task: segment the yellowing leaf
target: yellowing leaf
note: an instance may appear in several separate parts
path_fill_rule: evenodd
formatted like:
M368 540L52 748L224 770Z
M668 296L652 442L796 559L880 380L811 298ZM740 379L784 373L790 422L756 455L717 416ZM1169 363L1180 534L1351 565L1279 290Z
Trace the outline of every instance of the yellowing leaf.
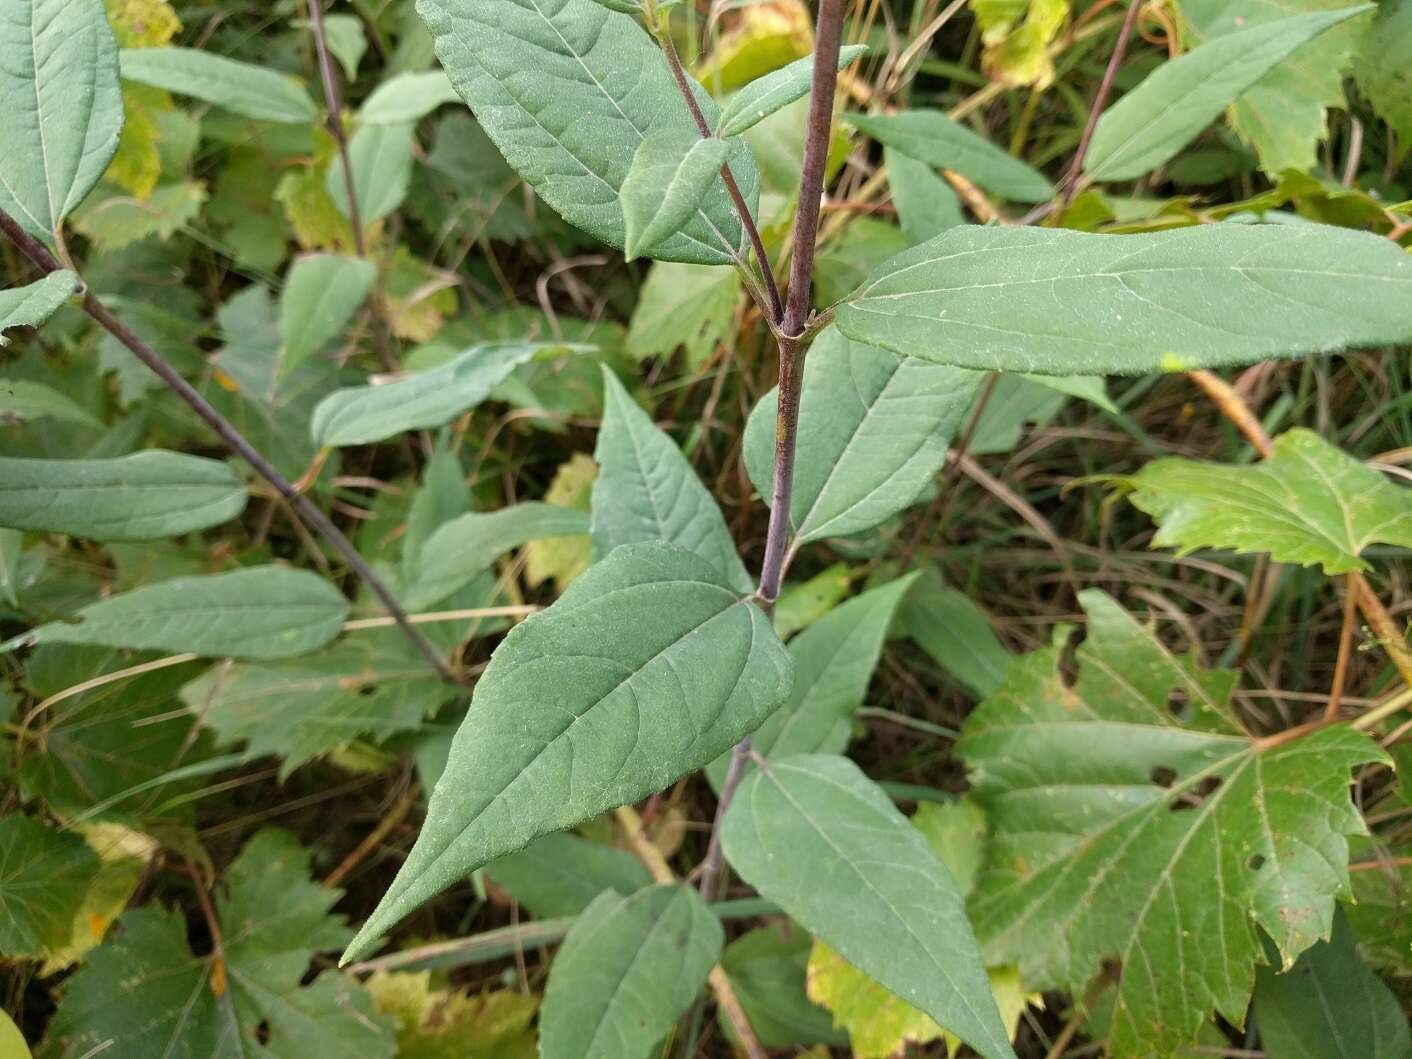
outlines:
M799 0L768 0L738 7L736 21L719 38L711 55L698 70L696 76L711 92L727 91L741 86L807 55L813 51L812 19L808 6Z
M399 245L387 267L383 288L389 324L396 336L412 341L429 342L442 327L446 318L457 311L458 303L455 291L456 277L416 257Z
M326 179L335 154L335 146L327 135L320 131L315 136L316 147L313 159L307 167L292 169L283 175L273 195L282 205L300 246L306 250L324 250L352 252L356 249L352 228L348 220L338 209L326 188Z
M1047 88L1054 80L1054 67L1047 50L1068 15L1070 8L1068 0L971 0L971 8L981 29L983 45L982 66L991 79L1013 86L1032 85L1039 89Z
M378 1011L395 1019L399 1059L535 1059L536 1039L530 1024L538 1007L538 997L504 989L474 997L455 989L432 989L430 971L415 973L376 972L365 984Z
M108 18L120 48L134 48L163 46L169 44L182 27L181 22L167 0L104 0Z
M111 253L151 236L165 240L195 219L207 197L206 185L198 180L160 186L144 201L135 197L115 195L104 198L94 195L72 218L73 227L92 241L100 252Z
M101 942L109 927L125 908L159 846L157 842L148 836L119 824L100 823L78 827L89 846L98 854L100 864L75 918L73 934L68 944L50 950L41 972L45 977L75 964Z
M145 201L152 195L161 173L161 155L158 146L160 131L156 116L158 112L172 108L171 97L165 90L134 84L123 87L123 100L125 119L117 150L104 177L130 193L136 198Z
M536 587L552 577L560 594L592 562L592 543L589 535L535 539L527 543L524 550L526 560L525 577L530 587ZM591 490L598 473L598 466L587 453L575 453L569 460L560 466L544 496L545 502L586 511L590 509Z

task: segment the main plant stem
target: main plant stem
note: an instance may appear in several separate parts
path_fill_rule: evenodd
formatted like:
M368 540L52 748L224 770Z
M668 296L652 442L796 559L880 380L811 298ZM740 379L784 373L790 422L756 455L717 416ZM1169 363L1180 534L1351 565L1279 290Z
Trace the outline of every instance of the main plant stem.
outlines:
M298 515L326 539L382 603L399 628L443 679L453 683L457 680L442 657L410 620L388 587L380 579L336 525L276 469L246 438L165 360L105 306L92 292L85 289L82 307L87 314L130 351L201 418L235 454L245 461L289 503ZM31 262L48 274L62 268L49 250L22 229L9 214L0 209L0 230Z
M810 313L811 279L832 123L843 16L842 0L820 0L816 28L816 44L799 196L794 227L794 246L786 305L777 336L779 351L778 405L771 505L765 551L757 595L766 612L772 614L781 587L789 539L790 517L803 363L801 344ZM699 887L708 900L714 897L722 865L720 838L721 824L745 770L752 743L748 737L735 746L715 814Z

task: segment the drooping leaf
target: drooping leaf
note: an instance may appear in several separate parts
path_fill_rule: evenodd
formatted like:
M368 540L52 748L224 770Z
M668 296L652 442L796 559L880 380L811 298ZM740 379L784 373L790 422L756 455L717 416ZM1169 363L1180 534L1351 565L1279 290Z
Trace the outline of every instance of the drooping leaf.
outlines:
M280 300L281 329L283 341L282 373L287 374L308 357L318 352L330 341L339 335L366 298L376 278L376 266L370 261L333 254L317 254L298 259L289 271Z
M16 815L0 819L0 953L11 958L38 956L69 943L75 916L98 866L98 858L79 835L53 830L28 817Z
M886 262L838 311L837 326L846 336L909 356L981 370L1027 371L1048 375L1179 371L1405 342L1412 338L1412 257L1384 238L1325 226L1217 224L1139 235L1101 235L1058 229L957 227Z
M231 1059L248 1056L291 1059L329 1053L371 1059L391 1059L395 1051L391 1021L377 1014L367 993L351 979L326 970L306 986L300 983L315 953L335 948L349 936L341 917L328 913L341 892L309 881L309 854L288 833L265 829L249 840L226 874L227 890L216 895L215 912L223 931L220 955L194 956L189 946L184 918L179 910L150 906L123 915L116 936L94 951L83 967L65 983L64 997L49 1031L49 1041L64 1055L81 1055L97 1046L114 1059L149 1059L153 1054Z
M873 528L914 503L943 464L952 435L960 426L984 377L975 372L904 357L845 337L832 327L815 342L805 363L791 517L792 526L799 542L854 534ZM745 430L744 449L749 476L762 497L771 497L777 390L771 390L752 411Z
M638 146L629 169L622 182L620 194L624 223L624 251L628 260L645 255L677 234L696 216L709 191L720 178L719 171L735 152L737 145L719 138L702 138L697 131L665 126L647 135Z
M639 358L655 355L670 356L679 346L685 349L687 363L695 367L705 363L729 333L742 283L735 269L720 269L707 266L658 261L652 265L634 308L626 345L627 352Z
M576 920L551 968L540 1021L542 1059L648 1059L655 1044L692 1002L720 954L724 939L722 927L695 889L678 883L650 887L625 897L611 891L600 894Z
M62 533L99 540L147 540L173 536L220 524L241 514L248 499L245 484L229 465L211 459L157 450L150 450L119 458L94 460L0 459L0 525L27 530Z
M178 47L124 49L120 56L121 75L124 80L159 88L221 107L243 117L273 122L308 123L317 118L317 110L305 87L295 78L266 68L197 49Z
M399 74L380 84L364 102L357 113L360 125L400 125L414 123L445 104L455 102L460 98L444 71L438 69L422 73L407 73Z
M689 550L708 562L739 592L749 592L753 587L717 505L673 440L660 431L608 368L604 369L605 411L594 455L601 469L592 491L592 534L596 552L603 557L622 545L646 541L664 541Z
M731 97L721 112L715 133L721 137L731 137L739 135L773 113L808 94L813 75L814 59L811 55L788 64L752 81ZM866 45L852 44L839 48L838 69L843 69L867 51Z
M420 904L472 870L526 845L530 840L639 799L712 760L761 723L789 692L793 665L757 605L742 597L709 563L680 548L660 543L621 546L582 575L554 605L517 625L501 643L478 682L470 709L453 745L446 769L432 796L424 829L392 886L347 953L351 959Z
M416 128L410 124L371 124L360 127L349 140L348 155L356 195L359 220L366 227L396 211L406 198L411 177ZM330 166L325 177L325 187L337 210L352 220L347 183L340 159Z
M59 270L23 287L0 290L0 348L10 344L3 331L13 327L38 327L43 323L77 291L79 283L77 275L69 270Z
M1364 31L1359 42L1353 69L1359 87L1378 112L1397 133L1404 145L1412 141L1412 74L1404 57L1412 50L1412 4L1406 0L1388 0L1380 5L1376 18Z
M1041 202L1054 194L1052 183L1039 172L938 110L917 108L892 115L845 114L842 119L886 146L927 164L957 171L987 190L1006 198L1021 202Z
M1160 524L1153 546L1177 548L1181 554L1209 546L1269 554L1276 563L1320 564L1327 575L1371 568L1360 555L1368 545L1378 542L1412 548L1412 490L1393 484L1377 471L1333 447L1311 431L1296 428L1276 438L1273 456L1253 466L1232 466L1175 458L1156 460L1125 481L1133 490L1129 499Z
M653 883L646 869L631 853L567 832L547 834L518 851L493 862L485 868L493 881L537 917L575 916L582 912L605 890L615 890L619 894L631 894Z
M1083 168L1096 180L1124 180L1141 176L1172 158L1253 84L1295 50L1323 32L1353 16L1372 9L1372 5L1364 5L1301 14L1222 35L1163 65L1103 114L1095 130Z
M102 425L90 412L80 406L67 396L48 386L27 380L0 378L0 421L16 420L23 422L48 417L97 429Z
M952 227L965 223L965 218L958 198L951 185L930 166L890 147L885 147L884 156L890 189L901 229L908 245L917 245Z
M937 571L929 570L912 588L902 605L899 621L914 641L939 665L979 697L990 695L999 687L1013 658L996 636L984 614L968 596L946 585Z
M378 971L367 980L366 987L378 1011L397 1020L397 1059L537 1059L536 1035L531 1025L539 1004L538 997L511 988L470 995L463 989L432 988L430 970L417 973L393 973Z
M604 8L590 0L555 0L506 4L498 0L419 0L418 10L436 37L437 53L449 77L511 166L566 220L604 242L622 248L626 237L619 193L635 152L647 134L666 128L692 131L697 128L658 49L633 17ZM681 232L653 251L660 259L707 264L730 264L732 251L743 250L743 231L723 186L713 187L695 219ZM758 194L758 173L747 151L731 164L731 171L752 211ZM706 91L692 84L707 123L714 124L719 110Z
M106 169L117 148L123 120L123 105L117 71L118 49L101 0L11 0L0 23L0 53L7 58L0 72L0 142L5 145L0 162L0 207L32 235L52 244L64 218L82 202Z
M474 345L441 367L408 375L383 385L346 388L329 395L315 408L310 427L312 437L319 446L342 446L368 444L387 439L405 431L441 426L488 398L491 390L517 367L542 352L554 350L577 350L583 348L555 343L505 342Z
M214 657L269 659L298 655L321 647L337 635L348 612L348 603L336 588L311 572L277 566L263 566L218 574L183 577L148 585L96 602L78 611L75 623L53 622L38 627L0 646L0 650L45 643L70 643L194 653Z
M589 518L585 512L552 504L527 502L490 512L473 512L462 515L438 527L427 540L420 552L415 577L404 592L406 605L415 609L429 607L472 581L490 568L499 557L531 540L579 535L589 531Z
M862 971L954 1033L988 1059L1014 1059L956 885L920 833L901 815L884 793L844 757L805 755L773 760L745 778L727 812L721 838L726 855L742 877Z
M413 730L449 698L451 691L396 629L375 633L361 632L316 653L280 661L234 663L212 669L182 688L181 696L190 711L215 733L222 744L245 740L248 756L279 755L282 776L313 758L341 749L359 737L381 742L397 732Z
M1407 1016L1395 995L1362 960L1345 917L1339 912L1334 918L1331 938L1314 944L1288 969L1279 974L1267 967L1259 969L1252 1008L1265 1055L1272 1059L1406 1059L1412 1052Z
M720 962L761 1044L768 1048L824 1043L846 1045L847 1038L833 1029L829 1013L811 1002L806 994L806 967L813 941L807 932L785 920L754 929L726 945ZM724 1031L730 1033L729 1019L718 1017Z
M1010 86L1034 85L1038 89L1046 89L1053 81L1055 71L1049 48L1069 13L1069 0L969 0L980 30L984 48L980 63L990 77Z
M1089 617L1087 638L1078 649L1078 680L1070 687L1062 674L1062 646L1042 649L1013 662L1000 689L968 717L957 751L971 769L973 794L991 820L991 854L969 908L988 959L1016 963L1027 986L1081 992L1109 958L1122 962L1108 1047L1113 1055L1166 1055L1193 1039L1212 1011L1240 1023L1263 956L1257 927L1274 937L1286 966L1331 928L1335 897L1347 887L1347 838L1365 827L1349 798L1349 769L1384 757L1374 742L1347 727L1333 726L1266 746L1235 726L1228 702L1235 674L1199 668L1192 657L1173 654L1100 591L1080 595ZM1064 931L1037 932L1034 923L1066 923Z

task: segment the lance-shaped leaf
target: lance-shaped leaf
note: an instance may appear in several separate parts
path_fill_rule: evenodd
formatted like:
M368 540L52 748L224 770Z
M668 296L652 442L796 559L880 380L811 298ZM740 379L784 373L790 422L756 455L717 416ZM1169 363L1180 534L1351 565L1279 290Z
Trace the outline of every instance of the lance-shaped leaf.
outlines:
M341 917L328 913L341 892L309 881L309 854L286 832L266 830L255 834L226 872L226 888L216 894L214 909L223 934L219 955L196 956L188 944L185 919L179 910L150 906L124 914L114 937L93 952L80 970L65 983L64 995L48 1034L57 1054L80 1056L97 1048L115 1059L146 1059L154 1055L229 1058L248 1056L279 1058L328 1054L388 1059L398 1051L389 1020L377 1014L367 993L350 978L325 970L307 985L301 983L315 953L338 947L349 936Z
M313 439L321 446L342 446L374 443L409 430L440 427L486 399L492 390L517 367L545 350L580 350L586 347L550 343L508 342L472 346L444 365L383 384L340 389L322 400L314 410L310 428Z
M47 950L62 948L70 941L74 920L92 880L98 869L98 857L77 833L54 831L25 816L11 816L0 819L0 953L10 958L42 956Z
M406 197L411 178L415 132L412 124L378 124L359 127L349 142L348 152L360 221L365 227L397 210ZM352 218L347 181L340 165L332 165L325 176L325 190L344 217Z
M419 552L415 577L405 593L406 606L419 609L430 606L468 584L487 570L501 555L532 540L583 535L589 530L589 518L586 512L553 504L528 502L490 512L470 512L443 524L432 533Z
M639 145L620 189L625 229L624 248L627 260L645 255L677 233L696 215L709 190L719 179L720 169L742 144L715 138L704 138L690 129L667 127L650 132Z
M17 420L24 422L46 417L50 417L96 429L101 429L102 424L89 412L61 393L45 385L24 380L0 378L0 420Z
M990 962L1017 962L1027 987L1083 991L1109 958L1122 962L1108 1047L1112 1055L1167 1056L1194 1037L1213 1010L1240 1024L1263 956L1259 929L1272 936L1286 965L1331 929L1336 896L1347 889L1347 836L1365 828L1349 796L1350 769L1386 757L1370 739L1344 726L1323 727L1300 737L1263 743L1238 729L1227 705L1235 674L1200 669L1191 656L1175 656L1101 591L1080 596L1089 619L1074 686L1066 684L1058 645L1013 662L1001 688L968 718L958 750L971 769L973 794L991 819L991 854L970 905L975 929Z
M1328 575L1370 568L1360 553L1373 542L1412 548L1412 490L1393 484L1377 471L1328 444L1311 431L1296 428L1275 439L1273 456L1253 466L1230 466L1177 458L1156 460L1122 482L1133 490L1128 499L1159 522L1154 547L1173 547L1183 554L1204 547L1228 548L1245 553L1268 553L1276 563L1320 564Z
M1014 1059L955 881L919 831L895 808L885 793L846 758L826 755L802 755L769 761L744 780L727 812L721 835L725 854L744 879L858 968L951 1031L988 1059Z
M0 348L10 342L4 335L5 330L14 327L37 327L43 323L76 292L79 283L77 275L71 271L59 270L48 274L42 279L23 287L0 290Z
M1097 180L1121 180L1139 177L1169 160L1261 77L1298 47L1335 25L1372 8L1367 4L1329 11L1317 11L1251 27L1216 38L1161 66L1102 115L1096 128L1083 168Z
M376 266L370 261L333 254L318 254L301 258L290 268L280 300L281 333L283 342L283 357L280 368L281 373L287 375L305 359L318 352L329 342L338 336L364 301L376 278Z
M724 580L713 566L683 549L659 542L621 547L580 576L553 606L516 626L501 643L478 682L469 711L456 736L445 771L432 796L421 836L390 888L345 955L345 961L362 952L413 909L471 871L550 832L566 829L614 807L635 802L718 756L761 723L789 693L793 665L762 611Z
M146 540L182 534L222 523L242 513L248 496L244 482L227 463L184 454L154 450L113 459L77 460L0 458L0 525L27 530L64 533L99 540Z
M717 135L723 137L737 136L772 114L807 94L810 88L814 66L814 56L810 55L786 65L748 83L729 100L722 110L717 126ZM853 44L839 48L837 69L841 70L867 51L867 45Z
M1044 175L938 110L919 108L892 115L845 114L842 119L886 146L930 165L954 170L995 194L1020 202L1040 202L1052 197L1055 188Z
M975 372L902 357L875 346L849 340L832 327L822 334L806 358L791 514L792 528L800 541L855 534L874 527L914 503L944 462L949 442L969 410L983 377ZM763 497L771 497L777 388L762 398L748 419L744 441L746 464L753 484Z
M120 58L121 75L124 80L159 88L215 105L247 118L282 123L309 123L317 117L317 110L305 87L295 78L266 68L197 49L177 47L123 49Z
M101 0L11 0L0 18L0 99L5 100L0 112L0 207L31 234L52 244L64 218L81 203L105 171L117 148L124 115L118 72L118 49Z
M523 849L493 862L486 870L496 884L537 917L575 916L582 912L605 890L615 890L620 894L631 894L652 884L652 880L645 867L629 852L570 833L552 833L534 841Z
M923 359L982 370L1020 371L1051 375L1180 371L1412 341L1412 257L1385 238L1322 225L1251 225L1230 223L1135 235L1101 235L1058 229L957 227L884 263L838 311L837 326L850 338Z
M0 651L43 643L72 643L192 653L208 656L265 659L288 657L320 648L337 635L348 612L348 602L335 587L312 573L279 566L264 566L218 574L183 577L155 583L94 603L78 611L75 622L50 622L0 645Z
M660 129L698 130L658 48L634 17L582 0L419 0L418 10L435 36L437 53L452 82L511 166L566 220L604 242L623 248L626 235L620 193L636 151L646 136ZM743 250L743 230L723 185L714 184L689 225L652 251L658 259L705 264L731 264L732 253ZM731 170L752 212L758 195L758 174L748 150L731 163ZM716 121L719 109L703 88L693 82L692 88L708 125Z
M672 439L660 431L608 368L604 367L605 411L594 456L601 469L592 489L592 534L596 551L602 557L621 545L645 541L665 541L692 551L714 565L739 592L748 592L753 587L716 503Z
M694 889L677 883L647 888L625 897L611 891L600 894L575 921L551 967L541 1018L541 1059L645 1059L694 999L720 955L724 939L720 923Z
M459 101L459 96L443 70L434 70L423 73L405 73L397 75L379 85L364 102L357 113L360 125L404 125L414 123L444 104Z

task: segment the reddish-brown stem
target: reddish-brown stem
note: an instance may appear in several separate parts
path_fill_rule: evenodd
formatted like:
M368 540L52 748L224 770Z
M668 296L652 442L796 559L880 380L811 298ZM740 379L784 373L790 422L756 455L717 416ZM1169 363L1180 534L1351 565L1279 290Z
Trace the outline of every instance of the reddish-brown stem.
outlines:
M1079 143L1060 192L1060 209L1066 208L1077 194L1084 164L1097 124L1105 109L1117 73L1124 59L1144 0L1129 0L1129 6L1120 30L1118 38L1095 97Z
M330 130L339 154L349 206L349 219L353 229L355 250L360 257L367 257L366 242L357 201L355 185L341 113L341 102L337 87L336 74L327 45L322 12L322 0L307 0L329 118Z
M1360 593L1351 578L1345 578L1345 596L1338 651L1329 697L1324 714L1324 719L1329 722L1337 719L1346 682L1352 648L1352 640Z
M305 523L317 530L377 597L402 631L444 680L457 681L445 661L409 619L395 597L334 523L299 491L265 457L180 374L89 291L85 290L82 306L86 313L123 345L194 411L224 443L285 499ZM62 268L52 254L18 225L7 213L0 209L0 230L31 262L48 274Z

